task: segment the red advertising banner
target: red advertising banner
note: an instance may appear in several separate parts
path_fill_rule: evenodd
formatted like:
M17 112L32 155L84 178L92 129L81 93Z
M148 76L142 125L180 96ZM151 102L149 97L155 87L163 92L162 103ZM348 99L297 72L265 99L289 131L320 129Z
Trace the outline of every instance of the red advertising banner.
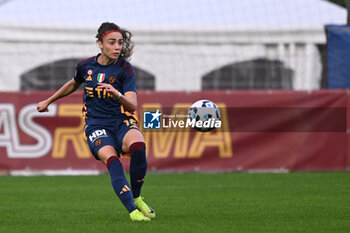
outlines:
M293 91L233 91L173 92L139 92L137 114L140 120L140 128L143 132L147 147L149 171L261 171L278 170L282 171L325 170L344 170L350 167L350 154L347 149L350 142L347 132L350 117L349 95L344 90L326 90L313 92ZM106 171L106 168L92 157L87 145L83 140L82 93L75 93L52 104L48 113L37 113L35 104L51 95L53 92L12 92L10 93L0 93L0 171L45 171L49 170L60 171ZM166 117L178 114L187 114L187 110L195 101L205 98L216 103L220 109L222 124L220 128L207 132L198 132L193 129L172 129L165 127L170 124ZM143 129L143 112L152 108L163 114L163 128L150 130ZM122 161L128 171L128 159L124 157Z

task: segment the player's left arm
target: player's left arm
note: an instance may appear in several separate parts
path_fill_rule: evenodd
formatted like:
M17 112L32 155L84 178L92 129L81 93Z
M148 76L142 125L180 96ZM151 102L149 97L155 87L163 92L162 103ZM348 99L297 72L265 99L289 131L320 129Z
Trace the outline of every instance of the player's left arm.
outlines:
M98 83L99 87L97 88L102 88L106 89L107 92L117 98L124 107L126 109L131 112L132 112L136 111L137 107L137 93L133 91L128 91L123 95L110 84L104 83Z

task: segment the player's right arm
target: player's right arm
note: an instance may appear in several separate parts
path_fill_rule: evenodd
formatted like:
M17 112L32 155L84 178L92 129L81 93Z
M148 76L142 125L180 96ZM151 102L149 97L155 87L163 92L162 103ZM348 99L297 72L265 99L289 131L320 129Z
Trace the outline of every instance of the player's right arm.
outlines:
M37 107L37 111L40 112L47 112L49 111L48 106L55 101L72 93L78 89L82 83L76 82L73 77L73 79L72 79L64 84L61 88L50 97L47 99L38 103Z

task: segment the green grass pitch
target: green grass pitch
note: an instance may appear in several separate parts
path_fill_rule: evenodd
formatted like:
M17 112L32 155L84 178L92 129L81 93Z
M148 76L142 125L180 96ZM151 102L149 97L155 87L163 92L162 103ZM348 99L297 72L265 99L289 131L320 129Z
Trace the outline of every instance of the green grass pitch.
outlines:
M152 233L185 232L205 233L238 232L294 232L322 233L327 232L350 232L350 172L327 172L323 173L311 172L312 173L260 174L236 173L200 174L196 173L174 174L148 174L143 191L146 202L156 210L157 218L149 222L130 222L129 215L115 195L107 175L94 176L20 177L0 177L0 232L36 233L63 232L148 232Z

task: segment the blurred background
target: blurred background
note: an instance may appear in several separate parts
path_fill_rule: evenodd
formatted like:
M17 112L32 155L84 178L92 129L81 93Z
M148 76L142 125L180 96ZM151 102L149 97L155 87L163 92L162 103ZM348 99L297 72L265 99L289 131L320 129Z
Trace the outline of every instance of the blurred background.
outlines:
M327 88L327 55L325 24L347 24L346 1L306 0L251 0L247 1L229 0L152 0L148 1L138 0L121 1L103 0L99 1L83 0L63 0L59 1L39 0L0 0L0 82L0 91L39 90L55 90L73 76L76 65L82 59L93 56L99 52L95 37L99 25L106 21L113 22L128 29L133 33L136 46L131 61L136 70L138 90L179 91L263 89L314 90Z
M87 146L83 140L82 90L51 104L49 113L36 113L36 104L52 95L60 86L73 77L75 68L79 61L100 53L95 36L102 22L113 22L131 31L135 44L134 53L130 61L136 72L136 83L138 90L138 115L142 123L142 111L147 107L153 107L154 111L166 108L173 113L185 114L189 106L200 99L207 99L216 103L221 110L223 126L206 134L194 131L178 132L156 131L144 132L150 171L255 171L346 170L350 168L349 130L350 93L346 92L350 85L350 32L347 1L307 0L149 0L102 0L98 1L86 0L0 0L0 171L30 171L43 171L62 170L79 174L86 170L107 172L102 164L94 162ZM245 115L241 109L248 109Z

